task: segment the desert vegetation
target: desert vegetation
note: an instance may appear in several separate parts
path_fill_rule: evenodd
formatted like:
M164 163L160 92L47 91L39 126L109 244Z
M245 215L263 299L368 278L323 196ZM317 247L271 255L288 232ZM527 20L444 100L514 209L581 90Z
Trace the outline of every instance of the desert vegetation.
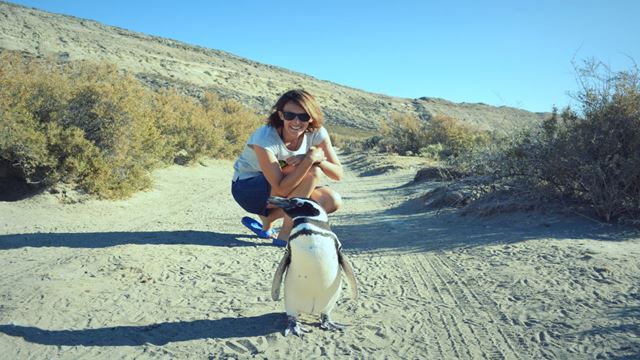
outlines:
M555 110L552 116L533 130L520 134L492 159L495 177L499 179L511 179L536 189L545 189L559 196L588 206L597 216L606 221L625 220L637 223L640 215L640 85L637 68L614 73L601 63L589 60L584 67L578 69L578 78L583 88L574 96L580 105L577 109L566 108L559 113Z
M380 134L349 144L351 149L380 151L422 156L437 160L467 179L472 178L476 191L471 191L477 199L498 192L541 199L552 199L582 210L586 209L604 221L623 221L639 224L640 212L640 83L636 66L628 71L613 72L602 63L595 61L586 61L583 67L575 67L581 88L574 96L579 104L577 108L567 107L561 111L554 109L551 116L537 125L506 135L476 130L452 118L435 116L428 121L420 121L414 117L394 116L381 130Z
M261 124L260 117L236 101L222 99L210 92L198 99L183 95L172 89L152 90L144 86L134 77L107 63L75 62L60 64L52 60L31 58L4 50L0 59L0 176L12 176L42 188L57 183L70 184L85 192L104 198L123 198L150 185L149 170L174 162L185 164L192 163L203 157L231 158L238 154L251 131ZM588 208L598 217L608 222L622 220L637 223L640 213L640 84L637 68L614 73L598 61L588 61L576 71L582 88L575 96L579 107L554 110L549 118L533 126L506 135L478 129L445 115L434 115L426 121L407 114L396 114L385 120L377 133L337 127L331 132L334 143L346 151L377 151L424 157L450 169L450 173L468 179L473 178L474 199L499 192L541 198L553 198L564 203Z
M485 147L490 139L491 133L473 127L448 116L438 115L434 116L428 121L422 121L414 116L403 114L394 114L388 121L384 121L378 134L373 135L363 139L346 139L344 147L349 151L375 151L393 153L404 155L428 157L437 160L442 160L473 152L478 148Z
M119 70L112 64L86 62L59 64L52 60L28 58L5 50L0 56L0 165L2 172L43 187L62 182L73 185L86 192L102 198L123 198L150 185L149 171L157 167L174 162L187 163L193 162L204 156L224 158L233 156L241 150L249 133L260 124L260 117L235 101L221 99L213 93L206 93L202 99L194 99L170 89L153 91L145 87L134 77Z

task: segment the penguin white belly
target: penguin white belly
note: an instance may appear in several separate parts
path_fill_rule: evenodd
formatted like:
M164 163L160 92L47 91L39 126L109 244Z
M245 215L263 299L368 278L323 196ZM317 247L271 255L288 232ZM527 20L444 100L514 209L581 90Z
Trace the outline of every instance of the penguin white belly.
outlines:
M297 316L301 313L316 314L328 314L335 304L340 294L341 286L341 276L335 243L329 239L310 236L300 236L291 243L291 260L284 283L284 292L285 308L288 315Z

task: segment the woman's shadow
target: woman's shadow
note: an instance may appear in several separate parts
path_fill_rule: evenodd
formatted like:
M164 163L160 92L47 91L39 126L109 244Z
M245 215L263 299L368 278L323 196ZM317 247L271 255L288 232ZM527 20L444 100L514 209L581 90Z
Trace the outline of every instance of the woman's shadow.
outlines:
M286 317L284 313L269 313L251 317L223 318L215 320L201 320L173 322L140 326L121 326L93 329L71 330L48 330L35 327L6 324L0 326L0 332L10 336L20 337L29 342L46 345L67 346L137 346L146 344L163 345L173 342L213 338L223 339L230 338L263 336L279 332L286 327Z

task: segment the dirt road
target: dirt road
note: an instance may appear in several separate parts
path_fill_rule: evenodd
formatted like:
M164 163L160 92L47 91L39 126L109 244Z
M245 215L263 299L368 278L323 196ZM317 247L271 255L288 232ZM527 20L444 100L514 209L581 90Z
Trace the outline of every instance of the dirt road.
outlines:
M632 230L598 224L585 219L549 213L516 213L487 218L464 216L453 210L424 209L415 198L436 184L409 184L416 170L415 160L400 160L392 170L376 158L352 155L342 157L349 170L342 182L330 184L345 196L345 207L330 218L357 273L362 295L357 301L350 300L346 291L334 312L334 319L351 325L344 332L328 333L318 328L316 317L302 317L313 332L302 339L281 334L286 322L283 303L270 300L270 283L282 250L252 236L238 221L244 214L228 193L232 162L213 160L191 167L172 167L155 172L155 188L125 201L108 202L91 200L65 205L58 200L62 195L41 195L17 202L0 202L0 358L126 358L281 358L442 359L631 358L640 356L640 236Z

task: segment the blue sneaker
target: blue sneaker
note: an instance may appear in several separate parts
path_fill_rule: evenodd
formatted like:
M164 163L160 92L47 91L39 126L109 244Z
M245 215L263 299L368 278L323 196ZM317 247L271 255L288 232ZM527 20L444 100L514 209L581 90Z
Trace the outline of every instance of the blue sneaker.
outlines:
M264 231L262 228L262 224L256 220L252 218L248 217L244 217L240 220L242 224L254 233L260 238L266 239L273 238L275 234L275 229L271 229L268 231Z

